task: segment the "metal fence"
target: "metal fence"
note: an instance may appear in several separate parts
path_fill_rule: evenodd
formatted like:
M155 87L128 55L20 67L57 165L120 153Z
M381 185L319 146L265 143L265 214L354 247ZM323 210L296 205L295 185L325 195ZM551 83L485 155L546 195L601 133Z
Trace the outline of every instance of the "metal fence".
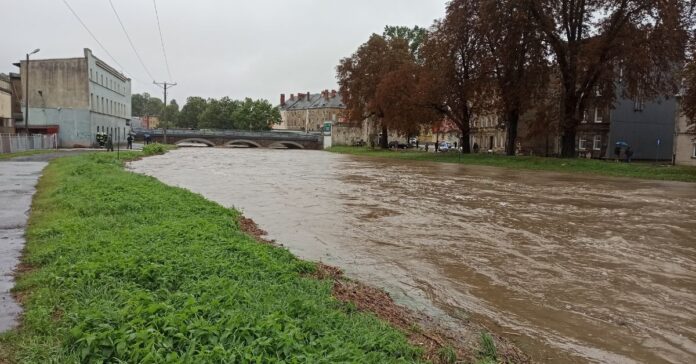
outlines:
M0 153L12 153L30 150L49 149L56 149L58 145L57 134L35 134L31 135L21 134L0 134Z

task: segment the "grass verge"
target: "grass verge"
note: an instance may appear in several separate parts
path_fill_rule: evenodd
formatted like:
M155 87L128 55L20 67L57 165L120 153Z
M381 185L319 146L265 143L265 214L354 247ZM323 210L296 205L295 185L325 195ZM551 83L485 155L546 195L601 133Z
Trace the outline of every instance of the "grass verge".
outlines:
M659 180L667 180L689 182L696 182L696 167L682 166L674 166L666 164L657 164L644 162L626 163L617 163L610 161L579 159L568 159L522 156L509 157L509 156L485 154L459 154L454 152L448 153L430 153L419 151L398 151L375 149L360 147L347 147L337 146L329 149L331 152L363 156L391 158L407 160L430 161L448 163L458 163L470 165L482 165L517 169L540 170L557 172L584 173L617 177L624 177Z
M297 259L286 250L259 242L240 230L238 212L220 206L185 190L166 186L152 178L126 172L112 154L98 153L54 160L46 169L37 187L27 233L27 244L15 292L25 310L21 328L0 336L0 361L16 363L85 362L129 362L152 363L177 362L356 362L373 363L422 361L422 350L408 343L404 334L374 316L357 310L332 296L333 280L312 278L317 265ZM142 153L122 152L122 158L138 158Z

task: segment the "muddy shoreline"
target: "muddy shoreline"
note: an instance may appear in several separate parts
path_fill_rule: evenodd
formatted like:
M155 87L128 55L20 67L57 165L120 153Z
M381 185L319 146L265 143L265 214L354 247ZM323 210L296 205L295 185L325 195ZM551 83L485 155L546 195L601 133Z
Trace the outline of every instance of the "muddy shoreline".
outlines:
M389 294L385 291L351 279L345 276L341 269L317 261L317 270L309 276L316 279L333 281L332 295L341 302L353 304L359 311L371 313L402 331L408 338L411 344L423 349L425 359L434 363L445 363L449 362L442 357L442 351L448 348L452 348L456 354L458 361L475 362L479 348L479 333L488 332L494 336L500 360L506 363L525 364L532 363L531 359L511 342L497 333L488 329L474 321L469 322L466 328L470 335L455 332L438 324L435 319L427 315L396 304ZM253 237L260 243L273 245L280 248L285 248L282 244L266 238L267 232L262 229L250 218L240 215L237 222L241 230Z

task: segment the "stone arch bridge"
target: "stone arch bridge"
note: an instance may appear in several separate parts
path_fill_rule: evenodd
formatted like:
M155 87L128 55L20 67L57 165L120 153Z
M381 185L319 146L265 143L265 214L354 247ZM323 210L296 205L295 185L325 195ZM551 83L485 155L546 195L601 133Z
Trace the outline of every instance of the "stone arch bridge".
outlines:
M321 135L281 131L250 131L228 130L201 130L167 129L166 134L166 143L171 144L178 144L193 143L205 145L211 147L240 147L286 149L322 149ZM137 141L144 140L146 134L151 137L152 142L164 143L164 129L133 129Z

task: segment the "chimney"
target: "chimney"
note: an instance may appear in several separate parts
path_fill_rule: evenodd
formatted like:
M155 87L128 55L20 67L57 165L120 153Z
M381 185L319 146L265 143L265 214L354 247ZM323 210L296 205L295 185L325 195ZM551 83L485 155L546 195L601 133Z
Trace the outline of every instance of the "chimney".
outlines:
M285 106L286 103L285 94L280 94L280 104L281 106Z
M295 95L293 94L290 95L290 100L293 101L295 100Z
M337 92L336 90L332 90L331 93L331 98L335 98L337 96Z
M307 92L306 96L307 94L307 100L310 101L311 97L311 96L310 92Z
M304 100L304 98L305 94L301 92L298 92L298 100Z

